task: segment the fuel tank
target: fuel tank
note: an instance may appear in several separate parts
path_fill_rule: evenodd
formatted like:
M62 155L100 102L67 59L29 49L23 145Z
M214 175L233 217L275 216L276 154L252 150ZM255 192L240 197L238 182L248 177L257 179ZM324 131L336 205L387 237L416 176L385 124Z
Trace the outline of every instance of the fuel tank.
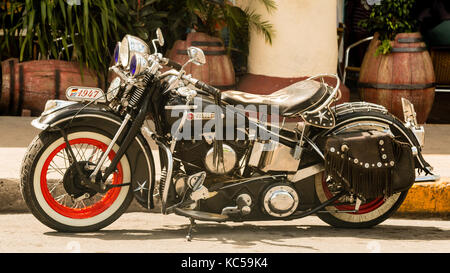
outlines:
M200 140L206 135L210 134L212 138L217 130L218 135L222 140L227 139L235 139L239 136L236 132L236 128L245 128L246 120L245 115L235 113L224 106L218 106L211 97L201 95L197 95L190 104L186 104L186 98L181 97L171 94L167 99L164 108L165 113L166 127L173 136L182 123L180 133L183 140ZM244 133L238 139L245 139Z

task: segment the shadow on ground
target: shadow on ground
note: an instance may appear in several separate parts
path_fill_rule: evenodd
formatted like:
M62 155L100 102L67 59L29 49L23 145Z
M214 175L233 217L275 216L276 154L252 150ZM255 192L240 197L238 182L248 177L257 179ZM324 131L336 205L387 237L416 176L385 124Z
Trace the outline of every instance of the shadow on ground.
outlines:
M434 227L403 226L397 225L380 225L372 228L364 229L340 229L327 226L303 225L284 225L279 226L243 224L238 226L231 226L223 224L197 223L193 235L195 241L221 242L224 244L246 247L262 243L279 246L294 247L302 247L297 244L286 244L286 240L297 238L309 238L313 237L320 238L341 238L345 237L354 238L380 240L419 240L423 241L440 240L450 240L450 230L444 230ZM118 230L103 230L93 233L70 233L48 232L44 234L50 236L91 239L92 238L103 240L139 240L143 241L175 239L186 237L188 225L165 225L164 228L151 229L147 230L128 229Z

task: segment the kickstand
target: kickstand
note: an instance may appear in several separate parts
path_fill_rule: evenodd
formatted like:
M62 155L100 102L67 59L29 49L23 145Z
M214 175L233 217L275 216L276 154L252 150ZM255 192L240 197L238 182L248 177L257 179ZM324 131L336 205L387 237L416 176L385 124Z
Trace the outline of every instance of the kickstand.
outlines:
M190 225L188 231L188 233L186 237L186 240L190 242L192 239L192 232L193 228L195 225L195 219L191 217L189 218L190 220Z

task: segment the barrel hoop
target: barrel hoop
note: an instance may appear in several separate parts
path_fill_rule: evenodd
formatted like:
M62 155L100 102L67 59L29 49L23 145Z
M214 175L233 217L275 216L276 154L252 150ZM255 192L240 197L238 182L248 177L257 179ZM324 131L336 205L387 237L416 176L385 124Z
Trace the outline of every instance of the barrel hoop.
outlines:
M60 75L60 71L59 69L55 69L55 99L59 99L60 83L61 82Z
M25 88L24 75L24 69L23 65L20 65L19 68L19 93L17 110L16 114L20 116L21 116L22 106L23 108L24 92Z
M217 41L192 41L191 44L193 46L223 46L223 44L221 42Z
M221 50L217 51L203 51L205 55L226 55L226 51L224 50ZM187 50L177 50L177 54L185 55L189 55L187 53Z
M412 43L423 42L423 39L419 37L420 38L416 38L413 37L409 38L400 38L396 41L399 43Z
M405 53L422 52L427 50L427 48L425 47L413 47L411 48L392 48L391 52L394 53Z
M15 72L14 61L12 60L9 61L10 81L10 90L9 99L8 112L10 115L12 113L14 102L14 97L15 79Z
M213 86L223 91L226 90L233 90L237 87L236 86L235 84L231 85L215 85Z
M357 85L358 88L366 88L383 89L404 90L417 90L431 88L436 86L435 82L431 83L419 84L394 84L374 83L368 83L358 82Z

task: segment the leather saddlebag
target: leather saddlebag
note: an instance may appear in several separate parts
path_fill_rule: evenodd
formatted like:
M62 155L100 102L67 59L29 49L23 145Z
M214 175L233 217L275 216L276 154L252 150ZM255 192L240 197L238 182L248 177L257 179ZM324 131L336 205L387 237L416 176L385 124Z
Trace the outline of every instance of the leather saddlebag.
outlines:
M377 131L366 131L362 132L355 132L332 136L327 139L325 143L325 167L326 173L346 187L346 189L355 194L361 195L366 198L373 198L383 196L389 196L395 193L409 189L415 181L415 175L414 160L410 145L393 139L389 134Z

